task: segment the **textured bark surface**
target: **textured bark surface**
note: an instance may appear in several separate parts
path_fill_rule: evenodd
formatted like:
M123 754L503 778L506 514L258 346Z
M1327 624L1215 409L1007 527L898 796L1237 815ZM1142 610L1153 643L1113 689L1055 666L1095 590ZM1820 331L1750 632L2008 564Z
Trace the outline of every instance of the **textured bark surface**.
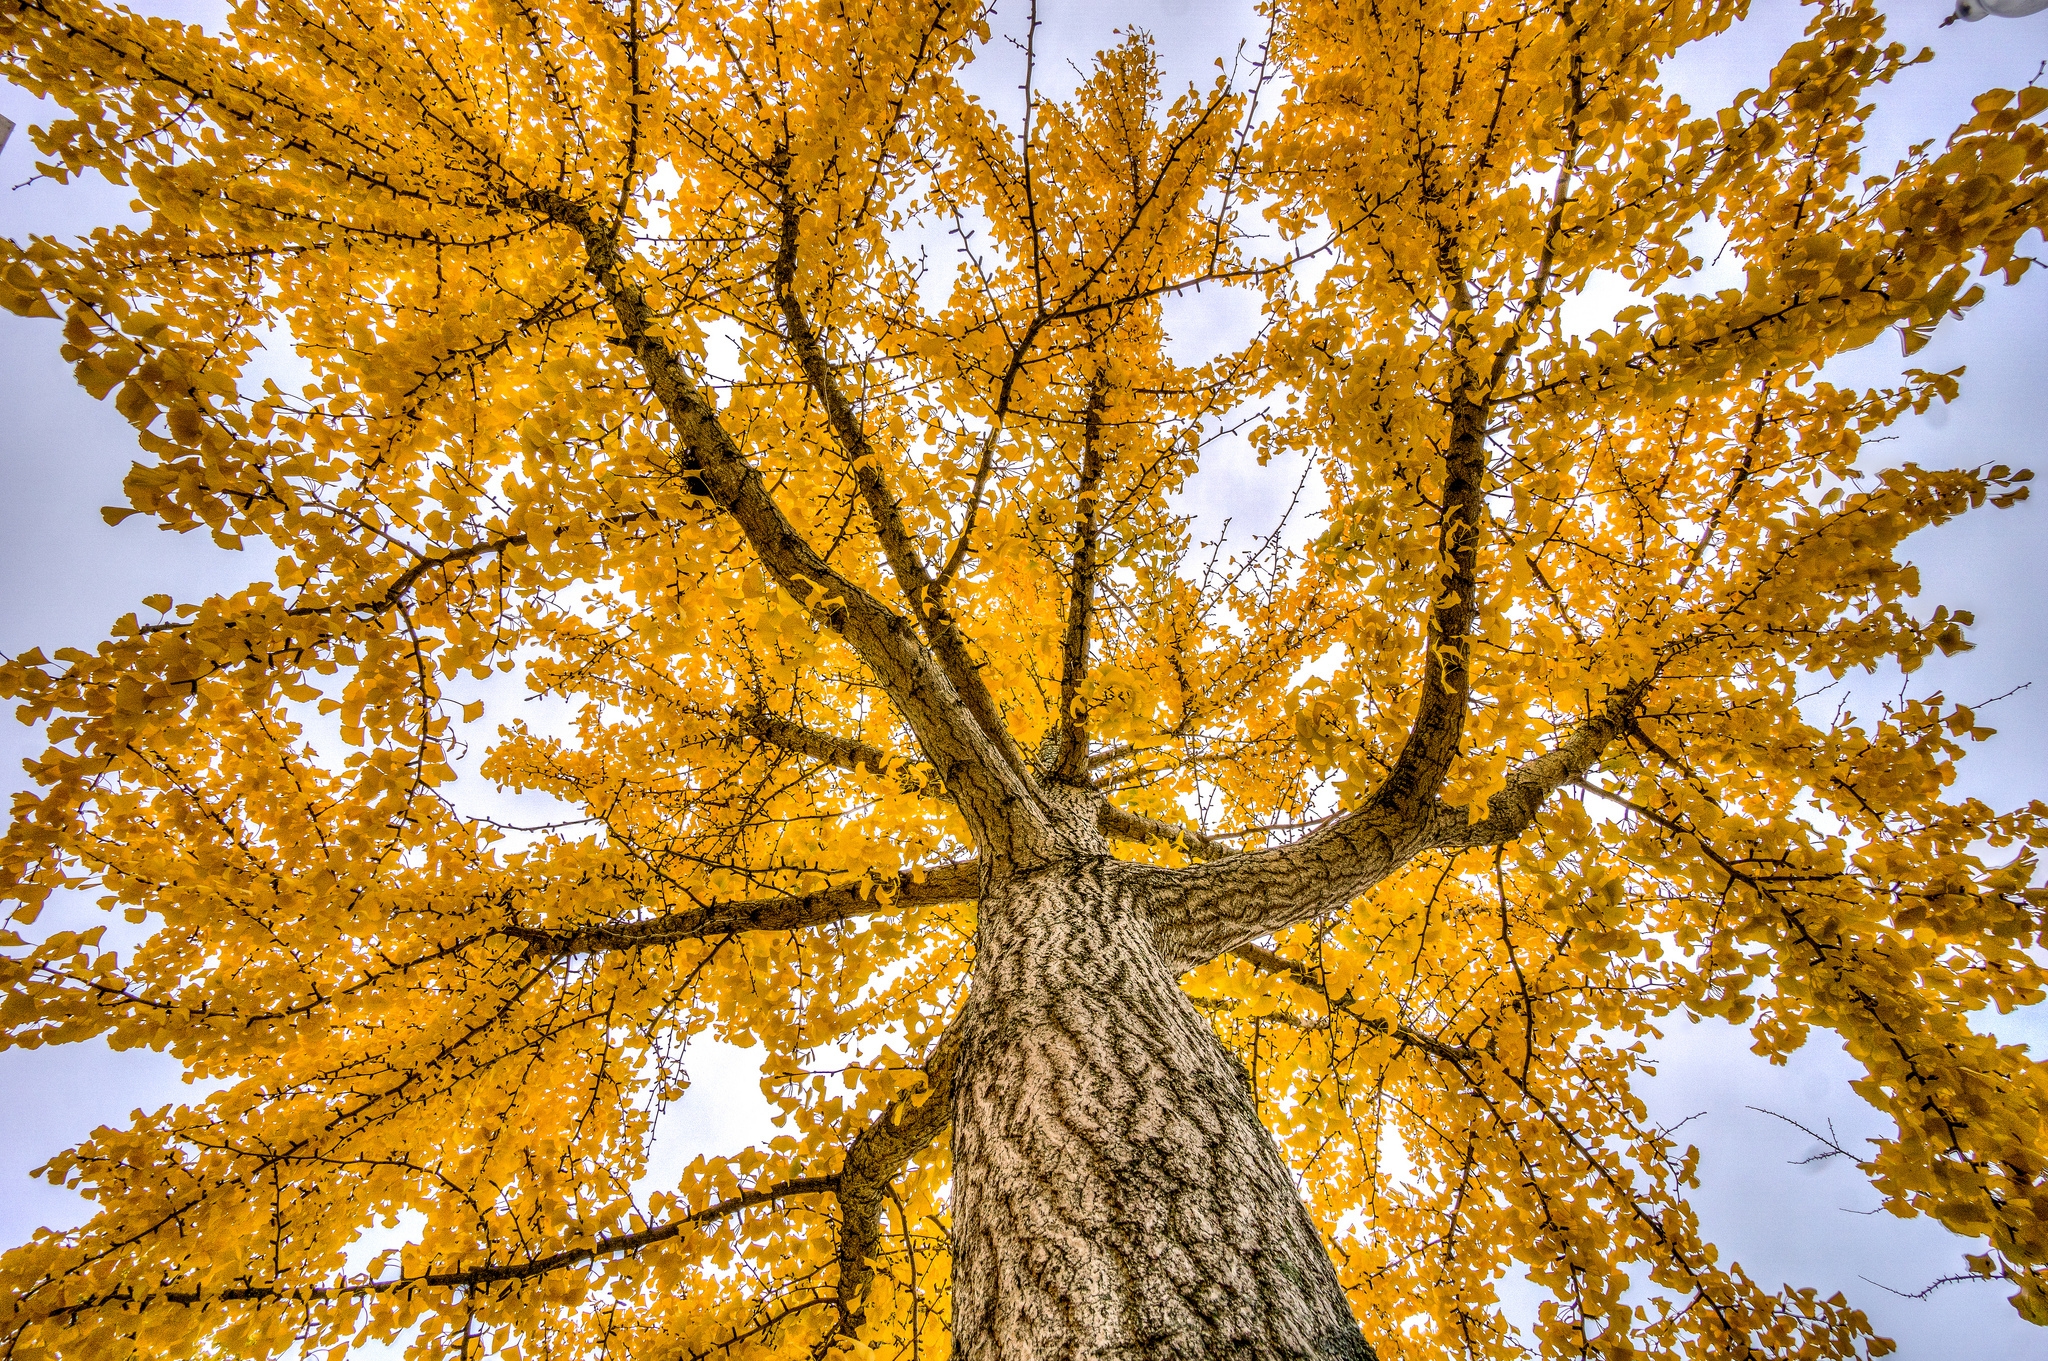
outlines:
M1051 864L993 887L980 908L972 1017L954 1086L954 1330L957 1355L974 1361L1050 1361L1054 1358L1371 1358L1321 1239L1255 1109L1248 1078L1179 989L1153 934L1141 875L1105 856Z
M534 190L520 204L579 235L593 279L680 441L674 474L733 518L773 579L854 649L916 739L919 763L761 711L738 716L750 736L843 768L893 774L952 802L968 826L982 882L972 994L958 1046L926 1072L933 1101L948 1091L954 1125L953 1279L955 1350L970 1361L1078 1357L1377 1358L1357 1328L1322 1242L1254 1106L1249 1080L1174 983L1186 968L1343 905L1420 852L1500 844L1521 834L1551 792L1585 776L1646 696L1654 676L1631 680L1545 754L1514 768L1483 809L1446 806L1438 793L1462 742L1483 502L1485 403L1459 398L1446 451L1441 584L1416 713L1394 768L1366 803L1288 845L1252 851L1113 806L1087 782L1095 762L1079 697L1095 568L1092 518L1077 538L1053 762L1041 770L1025 762L943 598L959 554L931 573L795 289L800 216L784 194L774 278L777 304L811 390L824 404L894 577L902 607L890 606L836 569L802 536L655 323L612 225L556 193ZM900 1122L894 1109L854 1140L835 1186L842 1208L839 1335L858 1336L882 1194L909 1156L940 1132L944 1117L922 1107ZM607 936L513 931L536 949L575 954L700 935L720 911L746 925L832 920L858 910L855 889L723 906ZM1175 870L1116 861L1104 837L1176 844L1200 864ZM933 901L967 895L966 865L910 876L904 892ZM789 168L781 152L768 168L779 181ZM1103 466L1091 452L1083 482Z

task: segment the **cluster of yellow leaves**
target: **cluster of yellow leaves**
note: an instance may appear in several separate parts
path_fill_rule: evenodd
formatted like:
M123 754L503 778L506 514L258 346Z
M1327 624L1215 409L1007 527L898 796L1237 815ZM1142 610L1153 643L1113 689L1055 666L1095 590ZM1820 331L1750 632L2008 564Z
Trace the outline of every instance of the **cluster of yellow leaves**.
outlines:
M63 319L66 357L139 431L125 514L277 557L266 579L204 602L149 601L97 647L8 660L0 688L48 738L0 856L19 931L55 899L67 928L5 939L4 1042L160 1047L215 1093L99 1133L49 1166L100 1211L3 1259L14 1356L311 1355L404 1336L416 1352L802 1355L827 1335L838 1268L833 1197L814 1191L711 1217L748 1193L835 1171L848 1139L907 1091L965 989L972 907L892 902L899 875L967 854L966 830L872 679L708 502L569 233L529 206L545 190L608 215L653 314L792 522L850 581L891 595L874 528L776 310L779 264L821 336L1019 745L1034 751L1059 721L1060 642L1088 411L1102 426L1103 601L1083 704L1106 788L1135 810L1233 832L1307 822L1372 788L1408 730L1440 583L1445 411L1462 396L1492 419L1471 718L1447 800L1477 805L1612 689L1656 680L1629 740L1519 846L1419 862L1345 915L1276 941L1299 975L1219 960L1188 980L1249 1066L1374 1339L1414 1356L1847 1355L1884 1348L1847 1301L1761 1287L1703 1242L1684 1197L1694 1162L1629 1091L1660 1018L1687 1012L1747 1025L1769 1055L1831 1028L1867 1071L1859 1091L1897 1124L1864 1165L1891 1205L1983 1241L2029 1317L2048 1321L2048 1088L2035 1061L1970 1029L1968 1012L2040 1000L2042 805L2005 813L1944 796L1974 717L1935 696L1820 727L1795 702L1809 681L1958 648L1968 618L1914 612L1909 534L2024 489L2025 472L1863 466L1869 436L1957 390L1952 374L1856 393L1817 380L1827 358L1901 327L1910 346L1982 295L1970 274L2018 276L2048 181L2047 93L1994 91L1950 138L1866 179L1856 155L1870 92L1912 61L1863 3L1828 3L1762 87L1703 117L1658 85L1661 61L1734 20L1736 4L1274 5L1278 111L1225 84L1167 99L1142 38L1105 53L1075 93L1008 128L957 81L986 32L978 10L941 4L238 4L218 36L85 0L27 0L0 9L10 77L66 110L36 135L50 172L132 184L141 220L78 240L6 245L0 306ZM1259 452L1305 454L1330 493L1317 542L1207 558L1175 501L1218 432L1257 411ZM914 1160L886 1209L864 1327L892 1353L946 1345L944 1147ZM645 1184L652 1134L698 1036L755 1048L784 1136ZM728 931L636 950L553 953L535 937L853 883L869 909L804 931ZM1163 297L1195 281L1263 288L1268 327L1244 350L1199 365L1169 360ZM484 779L566 801L582 824L525 834L462 811L453 764L474 743ZM897 754L880 768L840 770L746 734L761 709ZM506 721L475 696L501 673L574 708L561 732ZM1642 297L1599 331L1571 334L1567 300L1617 276ZM1552 1295L1526 1331L1499 1304L1506 1274L1525 1270ZM1706 267L1688 232L1723 243L1741 286L1685 291ZM85 897L129 915L123 953L73 922ZM405 1249L351 1278L350 1250L403 1224ZM919 243L950 242L959 268L934 271Z

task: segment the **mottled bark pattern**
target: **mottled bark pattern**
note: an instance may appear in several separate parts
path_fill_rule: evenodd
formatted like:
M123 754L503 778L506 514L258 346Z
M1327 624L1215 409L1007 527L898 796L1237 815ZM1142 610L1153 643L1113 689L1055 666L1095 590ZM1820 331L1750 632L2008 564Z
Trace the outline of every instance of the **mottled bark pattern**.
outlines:
M1394 768L1366 803L1293 843L1249 852L1114 806L1089 785L1088 734L1079 698L1095 559L1091 528L1083 530L1075 565L1054 761L1042 770L1026 764L943 597L960 552L932 575L796 291L799 209L784 193L773 281L790 342L850 464L908 616L839 571L803 537L658 327L612 223L554 191L534 190L519 205L575 232L628 347L679 437L673 474L732 517L772 578L853 649L914 735L926 768L913 778L957 806L976 848L981 899L973 989L959 1042L926 1070L931 1100L949 1099L955 1124L953 1254L956 1350L969 1361L1050 1361L1054 1358L1377 1358L1359 1333L1320 1238L1256 1112L1247 1078L1174 984L1178 972L1348 902L1423 851L1501 844L1521 834L1553 791L1586 775L1647 695L1652 676L1615 690L1554 749L1515 768L1482 810L1445 806L1438 793L1459 751L1469 697L1468 640L1477 607L1487 403L1518 338L1496 354L1491 375L1469 372L1453 405L1439 536L1444 568L1415 717ZM858 1339L882 1194L903 1164L944 1122L928 1109L900 1124L896 1107L853 1140L835 1187L842 1213L838 1336ZM858 909L844 889L560 935L511 927L536 949L578 954L697 936L730 919L741 929L835 919ZM747 725L755 737L847 768L902 769L879 748L757 713ZM1115 861L1104 837L1176 844L1202 864L1171 870ZM904 896L935 901L967 892L965 866L912 876ZM1084 462L1084 494L1103 467L1097 450ZM790 163L780 150L770 169L782 181Z
M965 1361L1053 1361L1057 1358L1339 1358L1372 1361L1320 1238L1253 1103L1247 1076L1181 992L1154 938L1138 874L1106 857L1057 862L993 887L981 906L970 1024L955 1085L954 1322L956 1352Z

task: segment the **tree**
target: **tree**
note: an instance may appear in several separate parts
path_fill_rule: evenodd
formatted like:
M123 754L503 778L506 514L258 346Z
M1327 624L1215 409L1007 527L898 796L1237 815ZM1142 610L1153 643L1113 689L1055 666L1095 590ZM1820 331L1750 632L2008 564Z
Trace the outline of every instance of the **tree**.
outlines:
M144 451L119 509L276 559L268 580L198 603L153 596L96 648L12 658L3 688L49 739L7 837L6 1041L167 1048L212 1094L97 1134L48 1168L99 1203L92 1222L7 1255L9 1356L333 1355L412 1330L418 1354L645 1355L1175 1356L1846 1356L1887 1349L1845 1299L1762 1287L1705 1243L1685 1199L1696 1161L1630 1091L1660 1020L1720 1016L1781 1056L1824 1027L1865 1067L1857 1089L1897 1126L1860 1163L1896 1213L1934 1215L2048 1323L2048 1072L1968 1019L2042 998L2044 805L2003 812L1945 794L1976 717L1935 694L1820 720L1798 702L1815 680L1965 647L1966 615L1913 612L1912 531L2025 493L2025 471L1883 466L1863 446L1903 414L1955 395L1957 375L1912 371L1895 390L1849 391L1819 376L1830 357L1963 314L2043 218L2048 90L1991 91L1968 123L1867 179L1858 152L1871 93L1912 61L1864 0L1829 0L1763 87L1702 118L1662 89L1660 65L1738 15L1738 3L1272 4L1267 40L1207 89L1167 92L1143 34L1102 53L1067 100L1040 95L1034 53L1013 126L962 88L988 16L950 3L240 4L217 35L83 0L11 0L9 76L66 111L35 134L50 173L133 185L139 218L76 241L9 243L4 302L62 322L80 382L131 418ZM697 1036L756 1046L786 1135L646 1186L649 1140ZM1202 542L1176 501L1204 460L1238 447L1303 463L1328 506L1313 538ZM512 830L460 807L453 769L477 743L482 778L573 804L573 824ZM1195 358L1169 327L1193 289L1238 289L1263 310L1248 342ZM481 683L503 672L577 707L564 732L484 718ZM139 928L123 954L96 928L22 934L57 892L90 894ZM1496 1293L1512 1270L1549 1294L1520 1333ZM350 1275L350 1248L402 1223L407 1243ZM1599 330L1574 332L1616 279L1635 297Z

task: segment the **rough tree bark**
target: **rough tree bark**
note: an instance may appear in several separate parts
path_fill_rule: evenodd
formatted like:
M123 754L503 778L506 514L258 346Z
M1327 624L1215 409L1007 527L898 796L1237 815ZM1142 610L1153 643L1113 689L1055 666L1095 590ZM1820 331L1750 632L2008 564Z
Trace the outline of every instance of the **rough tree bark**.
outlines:
M1095 586L1093 504L1084 498L1071 574L1059 724L1045 765L1024 760L974 662L793 287L798 215L784 200L774 287L790 344L855 476L902 601L893 607L832 567L801 535L657 327L611 223L562 196L536 191L521 204L580 237L585 265L679 438L674 476L732 516L771 577L854 650L919 744L914 782L954 804L978 855L909 880L924 900L979 898L971 999L926 1069L927 1089L851 1138L840 1172L791 1192L829 1188L841 1207L837 1337L856 1340L863 1322L881 1199L908 1159L953 1123L953 1339L968 1361L1050 1361L1054 1358L1377 1358L1350 1309L1323 1241L1255 1107L1249 1079L1175 982L1186 969L1347 903L1419 853L1504 843L1526 829L1549 794L1587 773L1647 696L1653 677L1620 684L1555 749L1514 769L1483 811L1445 805L1437 795L1462 741L1482 508L1484 403L1459 399L1447 445L1441 581L1413 723L1389 776L1365 803L1294 843L1246 853L1113 805L1089 781L1089 735L1078 704ZM535 950L632 949L732 921L823 922L855 910L846 891L731 905L605 937L530 938ZM879 749L754 712L737 716L748 736L848 768L911 770ZM1108 838L1173 843L1201 863L1173 870L1115 858ZM1090 391L1085 469L1100 469Z
M1579 347L1552 343L1554 275L1621 268L1602 227L1638 210L1614 198L1605 170L1590 183L1574 180L1630 150L1590 133L1658 53L1635 30L1641 15L1594 22L1570 7L1503 26L1501 79L1483 140L1466 145L1462 112L1441 125L1455 135L1403 164L1358 116L1351 79L1365 47L1321 44L1323 20L1274 7L1276 45L1162 121L1156 71L1142 41L1103 57L1100 94L1066 108L1032 94L1034 13L1025 32L1024 126L1012 134L974 107L951 73L987 40L986 6L826 7L746 36L716 15L643 21L640 6L581 6L571 22L487 14L452 35L461 54L497 53L488 95L459 94L428 45L337 38L318 7L282 6L228 40L97 7L48 1L9 6L0 38L15 52L14 78L58 97L79 117L45 131L67 168L134 183L154 217L89 249L8 247L0 302L23 314L55 315L40 289L75 303L65 334L85 383L148 431L160 413L169 434L144 436L161 466L137 467L133 507L188 530L203 521L223 543L278 533L278 582L174 611L164 622L120 625L97 655L19 662L10 692L46 722L53 748L35 766L48 786L26 806L2 887L69 891L96 880L129 903L229 903L259 929L331 912L331 956L284 954L258 984L239 979L223 1010L58 969L97 933L55 935L28 959L52 981L33 1042L98 1035L101 1022L165 1042L197 1075L238 1072L235 1058L279 1026L327 1026L312 1009L346 994L386 1018L381 990L412 983L424 1015L478 1027L423 1061L467 1084L514 1056L586 1051L581 1034L623 1034L613 1014L585 998L658 997L657 1017L697 1014L686 996L718 948L585 990L585 976L552 965L746 934L795 931L921 905L975 902L974 966L958 1017L925 1058L922 1085L886 1068L847 1075L853 1098L806 1105L799 1149L757 1162L727 1160L750 1183L687 1207L668 1195L668 1218L622 1228L639 1212L616 1192L578 1199L563 1215L539 1174L516 1197L476 1165L452 1181L381 1136L358 1133L434 1086L421 1101L453 1100L454 1086L384 1063L389 1088L373 1088L352 1060L225 1093L206 1123L138 1123L132 1137L193 1153L174 1178L104 1142L50 1169L97 1187L91 1161L135 1176L118 1182L133 1204L170 1206L139 1234L85 1257L87 1239L37 1241L22 1258L48 1292L25 1327L70 1326L101 1310L204 1309L248 1303L307 1308L448 1291L444 1319L467 1304L560 1271L663 1290L661 1276L609 1274L620 1258L739 1216L800 1210L796 1226L831 1222L836 1262L820 1244L790 1254L802 1266L729 1317L746 1320L709 1350L762 1346L863 1356L907 1314L915 1358L922 1301L911 1216L898 1199L906 1290L872 1289L892 1251L879 1226L907 1166L951 1127L953 1345L965 1361L1377 1358L1279 1147L1261 1121L1251 1080L1177 980L1229 952L1271 974L1318 981L1275 937L1338 912L1419 856L1501 846L1531 827L1548 800L1575 782L1696 845L1727 880L1752 890L1758 916L1734 921L1728 941L1790 970L1815 1005L1756 1023L1784 1029L1853 1018L1852 1045L1897 1051L1872 1077L1904 1133L1885 1158L1925 1149L1934 1181L1892 1183L1894 1207L1929 1209L1951 1227L2007 1245L2023 1219L1980 1217L2038 1186L2022 1122L1980 1122L1990 1142L1965 1146L1943 1076L1995 1053L1962 1028L1929 1031L1924 1051L1887 1009L1945 995L1887 942L1931 912L1955 914L1955 934L1939 937L2009 976L1994 999L2024 998L2030 880L2013 864L1984 874L1960 853L1950 820L1924 823L1938 877L1904 854L1856 934L1832 923L1810 930L1768 884L1852 882L1803 848L1726 860L1695 831L1693 793L1718 810L1707 783L1635 725L1662 666L1694 678L1745 665L1744 657L1841 667L1948 648L1958 624L1923 639L1918 624L1842 613L1889 600L1892 577L1859 569L1809 599L1763 592L1772 577L1857 557L1900 526L1937 522L1960 510L1963 482L1907 484L1754 522L1791 538L1748 585L1753 552L1724 535L1766 425L1764 397L1804 382L1816 325L1868 338L1896 322L1916 334L1967 305L1955 266L1976 250L1997 266L2038 218L2040 146L2022 175L1971 138L2004 152L2037 133L2025 97L2017 113L1978 100L1979 119L1879 196L1825 208L1849 224L1858 214L1885 226L1836 245L1839 288L1780 295L1754 289ZM1090 661L1129 631L1177 629L1183 604L1120 605L1129 623L1095 617L1124 572L1180 571L1169 509L1197 454L1270 380L1311 399L1292 420L1376 423L1313 440L1334 497L1371 491L1372 478L1398 479L1400 497L1360 503L1359 545L1323 567L1389 572L1376 650L1410 637L1407 665L1377 674L1370 722L1351 725L1344 807L1289 801L1286 824L1209 835L1112 804L1094 773L1128 759L1201 760L1210 739L1248 765L1269 737L1208 730L1197 705L1148 733L1116 692L1143 688L1144 648L1117 659L1106 688ZM550 775L529 787L572 790L611 843L535 856L529 872L508 851L488 851L482 820L418 819L456 730L434 676L517 667L520 655L588 678L544 693L583 696L643 686L632 725L726 711L732 742L751 741L853 773L781 804L650 794L649 840L703 822L633 868L636 814L599 814L601 786L640 772ZM1645 392L1699 397L1678 414L1710 444L1729 385L1762 374L1750 444L1717 506L1704 481L1665 509L1637 500L1637 555L1612 587L1587 576L1599 631L1585 635L1537 558L1554 541L1596 574L1601 546L1574 542L1561 507L1596 495L1526 461L1524 445L1567 450L1588 432L1627 443L1629 403ZM1789 125L1757 143L1762 115L1694 141L1674 102L1667 111L1695 169L1673 174L1673 217L1652 233L1656 278L1683 278L1682 224L1803 154L1827 172L1818 132L1806 152ZM1191 289L1279 277L1312 259L1350 261L1340 303L1272 295L1256 341L1213 365L1168 362L1164 301ZM266 802L270 755L208 765L210 748L255 732L297 780L296 742L267 706L311 702L306 670L354 667L359 749L333 780L317 770L293 799ZM451 837L431 902L399 894L405 914L430 923L415 957L366 934L368 887L348 889L330 875L332 829L393 828L377 866ZM206 1197L257 1188L280 1207L289 1183L281 1170L338 1168L373 1178L335 1202L359 1218L317 1237L286 1230L309 1212L275 1209L273 1254L199 1262L230 1219ZM874 1008L844 1002L875 979L903 977L885 961L830 995L831 1026L813 1027L808 1003L770 1031L757 1026L778 1061L894 1025L923 1041L927 1009L956 987L955 922L948 913L942 961L920 987ZM1521 667L1494 633L1493 651L1475 662L1471 640L1484 619L1513 621L1525 599L1513 583L1525 566L1590 666L1537 667L1495 694L1476 754L1466 731L1481 663ZM726 628L706 598L645 634L657 653L612 670L605 633L630 609L656 615L704 582L757 568L774 609L731 615L731 637L663 675L665 656L688 627ZM1804 45L1757 111L1827 69L1836 94L1885 78L1906 49L1870 56L1871 16L1846 6ZM1848 476L1852 435L1891 420L1937 386L1769 417L1771 435L1810 446L1811 468ZM348 1239L396 1204L431 1204L446 1213L399 1275L307 1283L304 1271L329 1272ZM1699 786L1669 816L1586 779L1623 732ZM1239 217L1283 180L1246 179L1251 166L1303 185L1289 215L1333 229L1269 261L1238 253L1251 217ZM932 312L901 225L950 223L979 299ZM989 666L997 628L1050 623L1049 562L1067 532L1056 708L1046 712L1049 648L1021 651L1010 666ZM106 828L139 828L138 798L171 789L218 828L124 849L125 861L99 856ZM325 380L298 398L256 398L236 383L262 346L288 334ZM1455 1036L1425 1035L1362 1007L1346 1022L1467 1074L1487 1052L1483 1024ZM1620 1189L1615 1197L1677 1275L1654 1281L1673 1296L1712 1253ZM603 1067L588 1098L614 1124L601 1143L607 1172L647 1133L622 1078ZM1748 984L1703 945L1697 976L1669 1004L1719 1010L1733 1020ZM1935 250L1914 237L1957 176L2002 186ZM151 938L170 977L225 978L219 955L174 938L184 929L166 912ZM1425 388L1382 405L1401 370L1373 357L1373 326L1427 333L1412 365ZM880 829L895 804L832 803L866 779L932 800L941 817ZM1191 649L1252 625L1235 612L1239 579L1184 606L1204 618ZM1517 127L1518 62L1540 59L1570 97L1535 105L1542 126ZM1257 109L1269 78L1313 76L1332 90L1267 124ZM1681 615L1622 608L1674 563L1696 637ZM161 1251L170 1266L114 1271L112 1254L174 1229L200 1247ZM1292 137L1289 119L1336 119L1304 171L1286 140L1260 150L1264 127ZM1628 1331L1573 1279L1575 1324L1590 1347ZM201 323L175 324L154 280L191 270ZM741 368L730 389L707 371L705 341L740 326ZM802 725L849 695L862 732L893 750ZM1245 687L1243 703L1266 706L1297 658L1293 641ZM1507 1076L1588 1167L1610 1176L1523 1077ZM1462 83L1480 50L1469 27L1417 30L1445 42ZM1731 1339L1784 1323L1746 1302L1711 1326ZM752 770L679 754L663 786ZM656 1337L698 1301L685 1297L618 1337ZM761 878L755 897L705 902L696 896L730 877ZM597 1318L578 1283L532 1307ZM1539 233L1526 165L1554 165ZM374 663L356 658L364 640L402 632L409 645ZM1544 1224L1576 1271L1582 1223ZM1519 981L1507 888L1500 880L1500 943ZM1696 1305L1723 1308L1704 1287L1646 1337L1676 1329ZM1263 793L1222 801L1249 820L1279 811ZM1814 1313L1814 1327L1852 1338L1846 1304ZM1887 836L1894 812L1834 779ZM1692 868L1674 867L1674 895L1712 897ZM785 649L777 640L799 610L818 637ZM834 1158L810 1121L847 1115ZM1534 995L1523 981L1524 1054L1537 1046ZM1781 243L1768 230L1744 249L1760 270ZM837 831L813 837L780 828L853 814ZM313 1331L269 1333L271 1349L311 1349ZM1912 973L1920 981L1880 995L1858 980ZM1506 239L1489 196L1520 194ZM975 604L1009 591L1026 603L975 618ZM241 679L239 705L215 706L207 688ZM1613 1126L1662 1158L1663 1133ZM535 1141L536 1168L581 1133ZM1726 548L1734 567L1708 587L1708 554ZM472 1036L517 1026L488 1059ZM1963 821L2017 843L2024 824ZM1122 859L1132 842L1175 847L1176 854ZM444 299L444 259L473 272ZM1971 501L2010 478L1969 473ZM239 1123L251 1106L275 1113L278 1130ZM1405 733L1381 725L1397 685ZM581 261L582 279L547 265L557 252ZM197 1040L201 1023L255 1039ZM337 320L314 304L344 296L353 310ZM394 763L416 738L402 797ZM140 267L136 283L107 287L111 270ZM691 1273L716 1279L725 1257L709 1255ZM505 1260L465 1259L481 1226L484 1248ZM1987 1094L2022 1083L1985 1069ZM184 878L189 863L212 883L201 895ZM751 1004L707 998L707 1017ZM1777 864L1776 878L1752 879L1742 865ZM920 931L916 917L892 924L890 940ZM1370 791L1352 787L1363 768L1382 772ZM324 107L306 93L331 88L344 102ZM1239 847L1312 826L1297 841ZM456 325L460 298L485 319ZM320 1104L328 1086L348 1098L331 1112ZM605 609L577 618L580 591ZM1635 1246L1614 1248L1614 1263L1641 1259ZM204 778L177 769L196 750ZM2040 1278L1999 1267L2032 1292ZM674 179L676 192L650 188L650 175ZM128 1234L125 1210L101 1217Z
M1151 923L1146 879L1107 855L1059 860L989 888L979 911L971 1016L954 1085L953 1324L957 1355L972 1361L1030 1361L1060 1357L1177 1358L1375 1358L1354 1320L1323 1243L1255 1109L1249 1078L1181 991Z

